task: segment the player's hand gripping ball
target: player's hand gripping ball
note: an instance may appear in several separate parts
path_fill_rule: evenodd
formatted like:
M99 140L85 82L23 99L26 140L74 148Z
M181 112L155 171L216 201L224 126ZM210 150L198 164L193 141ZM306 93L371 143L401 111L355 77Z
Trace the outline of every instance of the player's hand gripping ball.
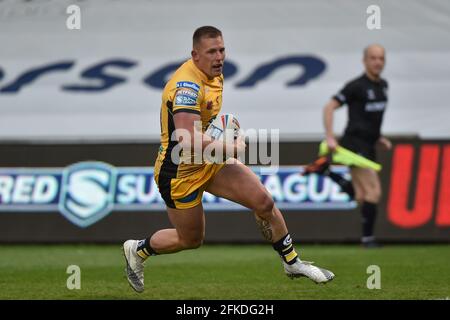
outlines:
M218 150L212 149L213 150L205 149L205 154L204 154L206 162L211 163L222 163L229 158L233 158L235 145L237 142L237 150L238 154L244 150L245 150L245 142L242 142L241 129L238 120L231 114L224 114L213 119L204 133L216 140L225 142L227 146L227 150L225 155L222 148Z
M241 133L240 125L236 117L232 114L224 114L213 119L213 121L209 125L205 132L205 134L209 135L214 139L222 141L229 141L231 142L238 138Z

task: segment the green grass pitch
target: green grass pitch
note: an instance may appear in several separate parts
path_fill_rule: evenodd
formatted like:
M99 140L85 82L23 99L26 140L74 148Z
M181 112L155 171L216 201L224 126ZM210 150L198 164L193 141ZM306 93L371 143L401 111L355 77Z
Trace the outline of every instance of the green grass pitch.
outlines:
M284 275L280 261L270 245L206 245L196 250L180 252L176 254L151 257L146 266L145 280L146 290L141 294L135 293L128 284L124 275L124 260L120 245L0 245L0 299L279 299L295 300L308 299L450 299L450 245L399 245L367 250L355 245L309 245L301 246L297 244L297 250L304 260L315 261L317 265L328 268L336 274L336 279L325 285L317 285L305 278L291 280ZM69 265L78 265L81 270L81 290L68 290L65 284L70 275L65 272ZM369 275L366 268L370 265L379 265L381 272L381 289L368 289L366 285Z

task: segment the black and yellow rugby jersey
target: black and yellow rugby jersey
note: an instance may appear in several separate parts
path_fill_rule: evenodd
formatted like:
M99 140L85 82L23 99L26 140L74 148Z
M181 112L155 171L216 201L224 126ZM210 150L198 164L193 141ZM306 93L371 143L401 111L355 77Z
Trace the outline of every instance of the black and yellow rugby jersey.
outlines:
M182 163L178 165L173 162L171 158L171 154L172 150L178 143L172 135L175 129L173 117L177 112L188 112L200 115L202 124L202 131L204 132L210 122L220 111L222 103L223 81L223 75L218 76L210 79L200 70L195 65L191 58L177 69L172 77L166 85L163 92L160 117L161 127L161 144L157 160L155 166L155 176L161 171L175 171L170 172L172 176L179 177L197 171L199 166L203 166L205 164L186 164Z

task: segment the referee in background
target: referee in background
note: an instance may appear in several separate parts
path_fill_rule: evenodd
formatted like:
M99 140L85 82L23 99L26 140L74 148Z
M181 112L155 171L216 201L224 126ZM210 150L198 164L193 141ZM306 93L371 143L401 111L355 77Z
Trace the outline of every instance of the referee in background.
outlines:
M324 109L324 124L326 132L326 141L330 150L334 151L338 144L333 131L333 119L334 111L344 105L348 105L348 121L343 137L339 140L339 145L375 162L376 160L376 144L380 145L384 150L390 150L392 146L390 141L381 135L381 127L384 113L388 99L387 95L388 85L387 81L381 78L381 74L385 65L385 50L381 45L373 44L364 49L363 60L365 68L364 74L348 82L326 105ZM350 191L343 188L349 194L360 204L362 217L362 244L366 247L371 248L379 246L374 237L374 229L377 213L377 206L382 195L380 180L377 172L370 168L351 167L352 187ZM305 170L324 174L330 173L329 166L329 157L321 157Z

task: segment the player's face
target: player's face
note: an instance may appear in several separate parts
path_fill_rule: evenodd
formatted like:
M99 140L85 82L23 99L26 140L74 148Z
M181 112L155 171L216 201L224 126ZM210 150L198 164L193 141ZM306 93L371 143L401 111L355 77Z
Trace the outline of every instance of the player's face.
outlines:
M193 59L199 69L205 73L209 78L213 78L222 74L225 56L225 49L223 39L221 36L216 38L202 38L197 46L193 49L192 54Z
M379 77L381 73L383 70L385 63L385 53L383 48L381 47L373 47L369 48L364 58L364 62L366 70L368 73L374 76Z

